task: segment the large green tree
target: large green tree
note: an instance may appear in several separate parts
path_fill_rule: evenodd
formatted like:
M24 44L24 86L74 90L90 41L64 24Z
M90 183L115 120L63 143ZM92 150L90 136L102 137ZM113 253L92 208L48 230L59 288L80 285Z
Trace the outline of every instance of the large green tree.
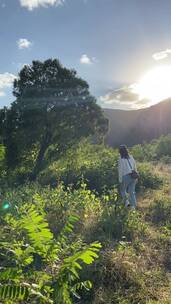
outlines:
M51 144L57 144L57 153L62 153L67 147L80 138L92 135L103 134L107 131L108 124L101 109L96 103L95 98L90 94L87 82L78 77L75 70L70 70L62 66L58 60L49 59L43 62L37 61L33 61L31 65L25 65L20 72L17 79L15 79L13 93L16 99L12 104L6 115L6 124L9 138L11 138L13 149L17 146L18 160L25 151L31 151L32 147L36 145L38 150L36 159L31 178L35 179L37 174L40 170L45 153ZM9 151L9 156L11 151L10 143L7 139ZM9 123L9 119L12 119L12 124ZM11 126L9 131L9 125Z

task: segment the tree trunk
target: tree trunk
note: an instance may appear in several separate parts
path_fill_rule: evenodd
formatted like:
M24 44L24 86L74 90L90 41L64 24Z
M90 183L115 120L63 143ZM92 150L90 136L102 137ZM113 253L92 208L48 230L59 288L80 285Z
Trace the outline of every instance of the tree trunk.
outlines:
M40 148L35 164L35 165L29 178L30 181L35 181L38 173L39 173L39 172L41 168L45 153L50 143L50 138L51 138L50 134L47 133L42 142Z

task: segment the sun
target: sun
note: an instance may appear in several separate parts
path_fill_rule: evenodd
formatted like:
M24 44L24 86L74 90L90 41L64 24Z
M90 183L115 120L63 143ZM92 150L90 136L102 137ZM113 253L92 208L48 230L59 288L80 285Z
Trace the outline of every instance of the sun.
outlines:
M171 65L163 65L155 68L149 71L136 83L132 85L132 91L137 94L138 94L139 98L139 100L147 99L149 100L149 104L154 104L170 97L171 97Z

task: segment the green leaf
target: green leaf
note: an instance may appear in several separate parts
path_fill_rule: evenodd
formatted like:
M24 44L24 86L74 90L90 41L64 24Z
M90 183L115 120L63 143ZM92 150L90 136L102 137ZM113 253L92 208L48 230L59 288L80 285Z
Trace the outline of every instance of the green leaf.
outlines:
M15 300L13 299L23 300L27 298L28 296L28 287L24 286L17 285L13 285L3 284L5 285L0 285L0 299L3 300L10 299Z

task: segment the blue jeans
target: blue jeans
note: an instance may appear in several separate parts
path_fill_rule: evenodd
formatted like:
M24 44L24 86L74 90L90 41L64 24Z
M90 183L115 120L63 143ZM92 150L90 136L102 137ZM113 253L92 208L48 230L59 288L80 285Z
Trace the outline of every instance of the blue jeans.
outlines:
M136 179L134 179L129 175L124 175L122 179L121 188L121 195L126 205L128 204L128 201L132 207L136 207L136 200L135 191ZM128 195L129 193L129 197Z

